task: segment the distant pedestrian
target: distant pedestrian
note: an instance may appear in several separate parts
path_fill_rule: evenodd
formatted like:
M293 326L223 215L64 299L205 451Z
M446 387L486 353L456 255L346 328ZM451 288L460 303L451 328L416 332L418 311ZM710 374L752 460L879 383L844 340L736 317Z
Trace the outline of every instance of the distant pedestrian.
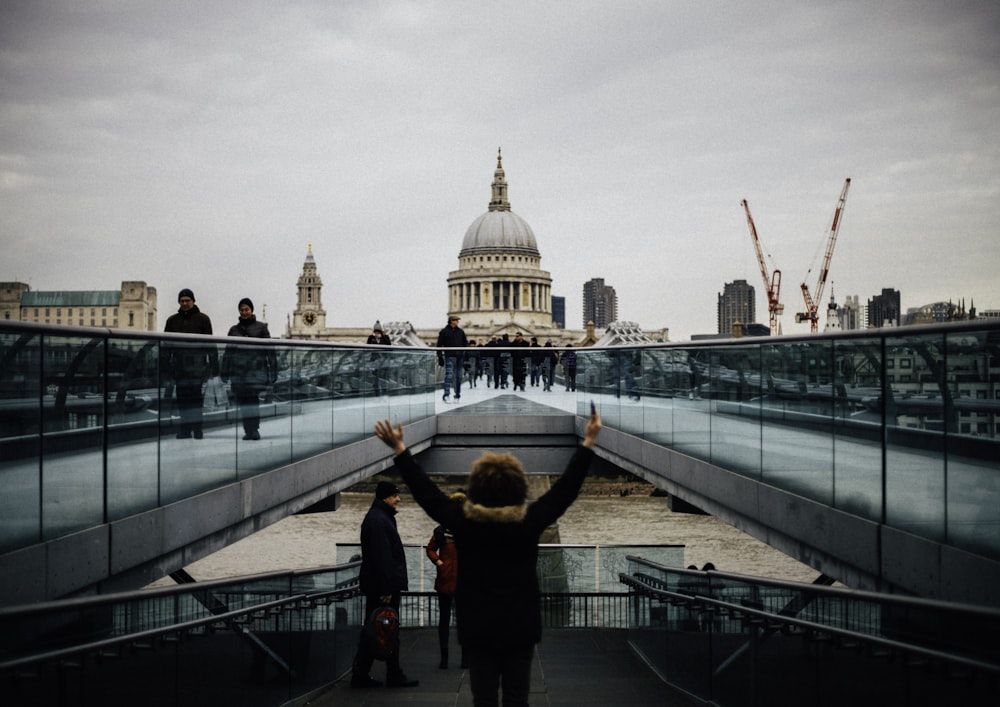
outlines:
M555 368L558 361L558 354L554 349L551 341L547 341L543 348L544 350L542 364L542 379L544 384L543 391L551 391L554 375Z
M372 363L373 387L374 395L377 397L382 394L382 382L385 376L386 366L385 367L386 359L381 353L372 352L370 359ZM377 319L374 325L372 334L368 336L366 343L369 344L391 346L391 340L389 336L383 332L382 326Z
M562 358L563 371L565 379L566 391L576 391L577 356L576 351L568 350L563 353ZM567 349L571 349L573 344L567 344Z
M277 381L277 359L274 347L262 348L236 345L226 347L222 360L221 374L223 378L229 380L237 403L244 431L243 440L259 440L260 414L259 403L260 395ZM271 338L267 324L256 319L252 300L243 297L238 304L239 320L228 330L228 336L255 338Z
M468 347L468 342L465 332L458 325L460 320L459 316L451 316L447 325L439 333L436 344L438 348L437 355L438 363L444 367L443 401L447 403L453 388L456 402L460 399L464 356L464 349Z
M164 344L163 371L173 379L180 422L177 439L196 438L203 439L203 407L204 403L203 386L209 377L219 375L218 352L214 344L203 345L171 342ZM212 335L211 319L197 307L192 289L184 288L178 294L179 311L166 320L164 331L174 333Z
M515 348L512 352L512 374L514 390L520 389L524 393L527 375L526 370L528 361L531 358L527 352L521 352L519 348L529 348L529 343L523 337L522 332L516 332L513 342L510 345Z
M542 352L532 350L530 358L530 374L529 378L531 387L537 387L541 380L541 369L544 358ZM530 337L529 348L535 349L540 348L537 337Z

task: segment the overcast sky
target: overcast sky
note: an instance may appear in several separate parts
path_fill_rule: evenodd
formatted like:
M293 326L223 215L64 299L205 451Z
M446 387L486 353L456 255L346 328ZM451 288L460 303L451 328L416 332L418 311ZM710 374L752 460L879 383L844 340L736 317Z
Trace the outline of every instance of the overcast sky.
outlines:
M757 321L767 323L766 296L740 201L747 198L771 268L782 269L785 333L802 332L791 316L803 306L799 283L816 286L831 218L845 178L853 179L825 294L871 296L890 286L901 291L903 308L962 298L979 309L1000 308L1000 4L996 0L811 2L562 2L232 1L0 0L0 280L28 282L34 290L118 289L121 280L144 280L158 289L160 324L176 309L176 291L189 286L221 334L236 320L238 299L249 295L279 336L296 301L296 282L310 243L319 269L329 327L407 320L419 327L443 326L447 309L446 277L455 268L465 229L487 208L498 146L502 147L512 209L532 226L555 294L567 297L567 326L581 327L583 283L602 276L618 293L619 317L651 330L669 326L673 341L716 330L716 298L726 282L744 278L757 288Z

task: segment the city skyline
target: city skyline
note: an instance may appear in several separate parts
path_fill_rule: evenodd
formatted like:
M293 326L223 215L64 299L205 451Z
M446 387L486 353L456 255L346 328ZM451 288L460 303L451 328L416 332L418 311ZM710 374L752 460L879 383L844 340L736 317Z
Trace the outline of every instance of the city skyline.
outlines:
M468 225L486 209L497 147L502 147L512 209L533 228L554 295L566 297L566 323L581 321L583 284L598 277L615 286L621 318L681 340L716 330L716 297L725 282L744 279L755 288L758 320L768 307L740 200L749 201L764 250L783 274L784 333L807 333L793 318L803 305L798 283L813 286L839 187L848 176L853 182L824 295L872 297L887 287L901 292L903 309L961 298L979 310L1000 308L997 287L1000 169L1000 8L993 2L764 3L750 7L672 2L470 5L457 14L449 3L187 3L111 2L95 7L59 0L51 3L4 3L0 13L0 246L4 255L0 280L26 282L35 290L109 289L123 280L143 280L158 289L160 326L175 308L176 291L189 286L220 332L236 319L237 300L249 295L279 334L295 305L297 276L310 243L322 276L328 326L367 326L376 319L431 327L447 316L447 283Z

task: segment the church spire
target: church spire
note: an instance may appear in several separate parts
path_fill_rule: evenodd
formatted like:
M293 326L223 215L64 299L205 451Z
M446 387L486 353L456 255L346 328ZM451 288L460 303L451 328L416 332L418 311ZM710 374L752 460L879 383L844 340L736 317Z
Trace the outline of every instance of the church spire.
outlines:
M492 197L487 210L491 212L500 211L511 211L510 204L507 197L507 185L505 179L504 171L502 167L502 159L501 150L498 146L497 168L494 173L494 179L492 185Z

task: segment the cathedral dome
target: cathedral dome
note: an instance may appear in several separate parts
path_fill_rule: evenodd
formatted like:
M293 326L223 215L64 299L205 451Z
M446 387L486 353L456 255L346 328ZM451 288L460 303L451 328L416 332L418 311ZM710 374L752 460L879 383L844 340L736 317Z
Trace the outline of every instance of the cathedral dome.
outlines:
M525 220L511 211L488 211L477 218L469 227L464 236L460 257L482 251L498 251L526 252L534 255L539 255L536 239L532 230Z
M535 256L539 255L536 239L532 230L526 221L511 211L501 157L498 151L497 165L492 186L492 195L488 211L476 219L467 229L459 256L473 255L478 252L493 252L500 251L526 254Z

